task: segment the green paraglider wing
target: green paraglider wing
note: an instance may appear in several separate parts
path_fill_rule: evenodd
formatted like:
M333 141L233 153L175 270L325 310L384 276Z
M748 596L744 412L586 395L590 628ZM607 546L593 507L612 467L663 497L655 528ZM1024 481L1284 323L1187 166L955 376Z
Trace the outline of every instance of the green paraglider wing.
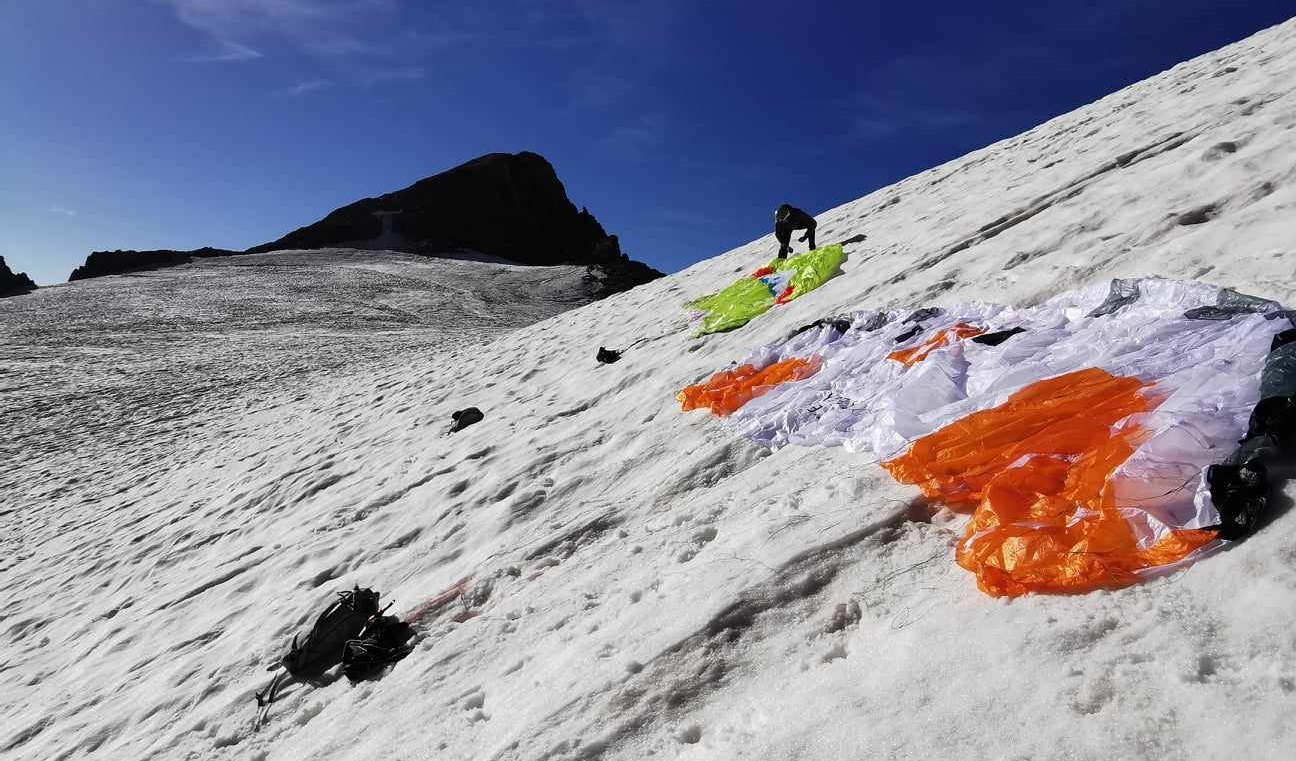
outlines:
M817 288L836 274L844 258L842 246L834 244L783 260L775 259L752 275L742 278L720 291L700 298L690 303L689 308L705 311L706 315L696 335L700 336L739 328L777 304L792 300Z
M721 291L694 301L690 306L707 312L697 336L731 330L742 326L755 317L768 310L775 302L768 285L759 278L747 277L732 284Z
M776 270L785 270L792 269L796 271L792 278L791 285L794 290L790 297L783 299L785 303L821 286L836 274L845 258L842 246L837 243L814 250L803 255L778 262Z

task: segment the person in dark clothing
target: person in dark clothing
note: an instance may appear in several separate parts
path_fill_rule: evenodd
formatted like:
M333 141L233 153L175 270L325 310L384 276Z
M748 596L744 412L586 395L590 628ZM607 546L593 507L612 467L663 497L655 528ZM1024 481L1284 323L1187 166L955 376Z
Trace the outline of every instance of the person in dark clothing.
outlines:
M778 208L775 213L775 235L780 244L778 258L783 259L791 252L790 240L793 230L804 230L808 231L798 240L802 242L808 241L810 250L815 250L815 231L817 223L813 217L801 210L785 203Z

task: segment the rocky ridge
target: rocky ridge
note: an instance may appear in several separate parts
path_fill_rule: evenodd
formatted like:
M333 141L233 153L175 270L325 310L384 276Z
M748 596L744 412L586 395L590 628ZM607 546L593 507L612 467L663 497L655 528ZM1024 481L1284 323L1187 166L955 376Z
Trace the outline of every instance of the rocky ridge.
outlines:
M0 297L19 295L33 290L38 286L24 273L14 273L5 262L4 258L0 255Z
M572 203L551 164L537 153L491 153L393 192L354 202L276 240L241 251L218 249L93 252L68 278L72 280L179 265L196 259L289 250L336 248L397 251L425 255L487 255L520 264L542 266L572 264L589 266L589 281L604 295L619 292L662 276L659 271L625 256L615 235L609 235L591 212Z

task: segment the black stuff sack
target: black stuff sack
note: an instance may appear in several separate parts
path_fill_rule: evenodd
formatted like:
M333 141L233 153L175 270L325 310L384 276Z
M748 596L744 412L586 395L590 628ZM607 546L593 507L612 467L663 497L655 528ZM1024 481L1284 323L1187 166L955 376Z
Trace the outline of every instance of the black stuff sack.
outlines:
M371 620L360 635L346 643L342 661L344 674L352 682L373 678L379 674L385 666L400 660L407 656L414 649L411 641L416 633L410 624L395 617L380 615Z
M471 407L456 411L452 415L452 423L450 427L449 433L454 433L459 431L484 419L484 415L481 410L475 407Z
M288 654L283 657L281 664L290 674L299 679L310 679L317 678L330 668L342 662L346 643L360 636L369 620L379 613L379 593L367 588L362 589L357 586L352 590L337 593L338 597L317 619L309 633L301 640L294 636Z

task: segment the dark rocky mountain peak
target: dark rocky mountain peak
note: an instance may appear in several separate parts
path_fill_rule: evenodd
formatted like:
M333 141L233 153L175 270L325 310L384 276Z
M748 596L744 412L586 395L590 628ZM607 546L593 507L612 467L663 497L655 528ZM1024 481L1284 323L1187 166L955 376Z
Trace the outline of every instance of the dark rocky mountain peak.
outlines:
M245 253L264 253L278 250L340 248L387 250L429 255L450 255L472 252L527 265L585 264L601 295L609 295L662 276L658 271L623 255L616 237L608 234L590 211L573 205L553 167L538 153L490 153L394 192L342 206L319 221L296 230L275 241L250 248ZM71 279L182 264L197 257L235 255L215 248L192 251L141 251L95 252Z
M206 247L189 251L161 250L132 250L98 251L90 253L83 265L74 269L67 280L73 281L102 276L149 270L189 263L196 258L209 258L236 255L242 252Z
M441 253L469 250L505 258L524 264L590 263L595 247L609 236L589 211L575 208L549 161L532 152L489 154L380 197L364 199L335 210L321 220L264 245L254 247L251 252L332 247L379 248L418 253Z
M36 284L24 273L16 273L10 270L2 256L0 256L0 297L23 294L36 289Z
M621 251L616 236L610 236L587 208L576 209L550 162L534 152L488 154L394 192L362 200L337 209L318 222L299 229L275 241L248 250L252 253L289 249L364 248L395 250L411 253L438 254L471 251L530 265L584 264L597 269L590 274L602 282L606 293L621 291L663 275L649 266L629 260Z

